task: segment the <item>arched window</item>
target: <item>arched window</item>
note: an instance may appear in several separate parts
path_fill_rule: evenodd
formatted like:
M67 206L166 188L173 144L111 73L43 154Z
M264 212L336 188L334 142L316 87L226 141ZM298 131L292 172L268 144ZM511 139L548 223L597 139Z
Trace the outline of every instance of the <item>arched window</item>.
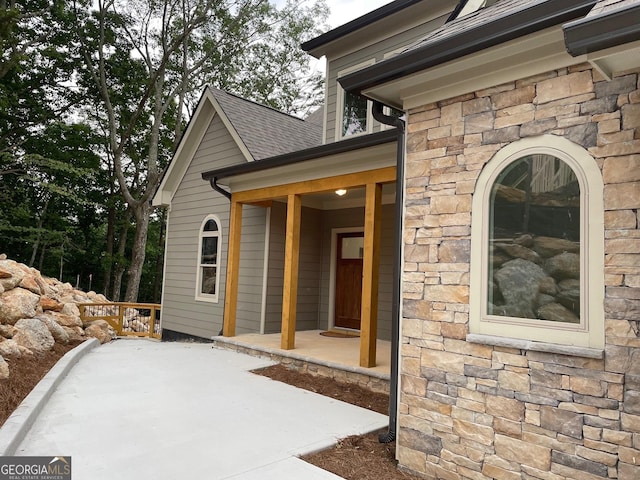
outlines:
M196 288L196 299L205 301L218 302L219 280L220 274L219 269L219 265L221 254L221 230L219 221L216 216L211 215L206 217L202 224L200 229L198 255L198 266Z
M478 180L472 205L472 239L470 313L470 333L503 337L530 341L601 349L604 345L604 262L603 185L600 172L594 159L581 147L561 137L547 135L540 137L523 139L500 150L485 167Z

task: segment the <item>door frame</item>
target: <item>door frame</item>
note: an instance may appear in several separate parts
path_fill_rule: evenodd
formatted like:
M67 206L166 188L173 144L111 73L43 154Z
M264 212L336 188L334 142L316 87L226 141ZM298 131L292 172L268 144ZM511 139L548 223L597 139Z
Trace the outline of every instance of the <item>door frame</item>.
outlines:
M353 331L360 331L335 326L335 295L336 281L337 259L337 243L338 235L344 233L364 233L364 226L360 226L354 227L331 228L331 249L330 264L329 287L328 317L327 320L327 329L337 329Z

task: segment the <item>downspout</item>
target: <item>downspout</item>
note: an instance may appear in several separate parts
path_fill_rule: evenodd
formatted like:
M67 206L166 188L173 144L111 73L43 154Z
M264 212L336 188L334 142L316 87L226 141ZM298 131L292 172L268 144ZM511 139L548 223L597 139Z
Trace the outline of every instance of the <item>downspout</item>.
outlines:
M398 361L400 333L400 308L401 294L400 290L401 270L401 255L403 238L402 225L403 208L404 154L404 144L405 122L401 119L383 113L383 104L374 100L372 109L373 117L382 124L397 127L396 185L395 204L394 239L393 266L392 311L390 377L389 420L388 431L379 435L379 443L390 443L396 439L398 399Z
M210 179L210 184L212 188L212 189L226 197L230 202L232 197L231 193L225 190L217 184L217 177L214 177Z
M210 184L213 190L219 193L225 197L226 197L230 202L232 197L231 193L225 190L217 184L217 177L214 177L210 179ZM222 336L223 335L224 327L224 302L223 305L223 324L218 336Z

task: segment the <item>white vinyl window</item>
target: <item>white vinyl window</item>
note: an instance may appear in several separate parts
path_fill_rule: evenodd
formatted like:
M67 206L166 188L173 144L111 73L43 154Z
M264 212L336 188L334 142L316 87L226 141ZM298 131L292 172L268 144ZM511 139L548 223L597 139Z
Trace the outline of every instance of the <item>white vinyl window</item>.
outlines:
M373 121L371 107L371 102L364 98L345 91L337 81L337 97L336 138L340 139L355 135L366 133L371 133ZM372 60L338 72L338 78L376 63Z
M472 209L472 232L470 333L512 338L529 341L601 349L604 344L604 264L603 185L601 175L595 160L581 147L561 137L547 135L518 141L500 150L482 171L475 190Z
M206 217L202 223L199 234L198 261L198 265L196 287L196 300L214 302L218 302L218 298L220 269L221 245L222 241L220 223L217 217L211 215Z

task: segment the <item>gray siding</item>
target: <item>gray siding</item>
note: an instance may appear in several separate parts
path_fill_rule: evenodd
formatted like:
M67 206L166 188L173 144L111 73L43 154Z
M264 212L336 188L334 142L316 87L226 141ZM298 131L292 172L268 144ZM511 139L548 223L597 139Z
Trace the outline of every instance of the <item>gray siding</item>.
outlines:
M229 227L229 201L221 195L213 191L208 183L202 180L201 172L246 161L220 119L216 115L207 131L172 200L167 226L167 250L164 283L162 320L163 328L205 338L217 335L222 327ZM243 236L241 250L241 265L239 304L242 308L238 315L238 333L258 331L259 325L261 287L255 285L263 276L246 275L247 265L253 274L263 268L265 212L263 208L245 207L243 214ZM218 303L195 301L199 230L203 219L210 214L216 214L221 222L222 240L220 267L220 287ZM257 242L261 248L254 247Z
M337 141L335 133L338 83L337 85L338 72L374 59L376 63L385 59L385 55L410 45L423 38L430 32L441 26L447 17L442 17L405 31L389 38L352 53L336 59L327 60L327 81L328 89L325 101L325 112L327 116L326 131L326 143ZM373 127L373 132L380 131L380 124L374 120Z
M269 262L267 284L265 325L265 333L276 333L281 331L282 300L283 288L286 212L286 205L279 202L274 202L271 208L270 225Z
M311 208L303 207L301 215L301 229L296 328L298 330L313 330L319 328L319 296L322 266L322 237L321 232L322 212ZM283 286L286 213L286 204L278 202L274 202L271 213L271 228L268 278L267 283L267 303L265 327L265 333L281 332L282 298Z
M297 309L297 330L314 330L319 328L319 315L320 291L322 264L322 220L324 212L313 208L303 208L302 212L301 227L300 250Z

